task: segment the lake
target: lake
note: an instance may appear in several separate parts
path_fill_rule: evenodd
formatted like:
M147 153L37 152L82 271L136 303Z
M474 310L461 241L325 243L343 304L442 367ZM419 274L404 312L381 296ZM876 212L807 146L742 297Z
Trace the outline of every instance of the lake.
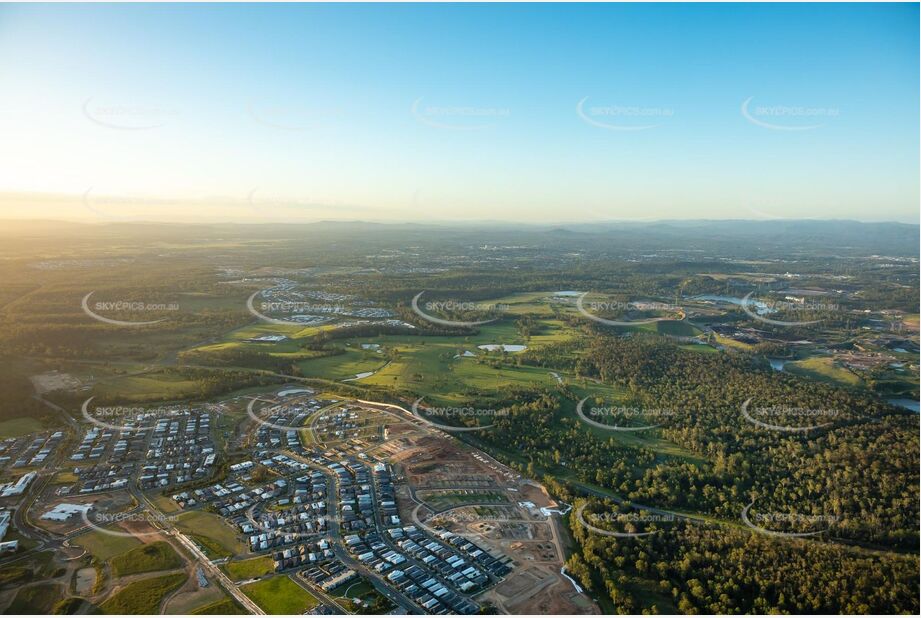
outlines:
M914 399L900 398L895 399L888 399L887 402L893 405L907 409L917 413L921 412L921 409L919 409L919 401Z
M784 359L776 359L768 358L769 362L772 368L777 371L784 371L784 367L788 360Z

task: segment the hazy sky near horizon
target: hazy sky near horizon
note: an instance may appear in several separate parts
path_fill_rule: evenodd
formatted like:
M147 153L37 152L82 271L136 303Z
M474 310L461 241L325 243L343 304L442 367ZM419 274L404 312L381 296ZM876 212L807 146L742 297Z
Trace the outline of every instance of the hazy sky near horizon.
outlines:
M505 219L531 223L614 219L719 218L838 218L919 222L919 6L907 4L611 5L6 5L0 7L0 217L181 220L306 221L319 219L424 220Z

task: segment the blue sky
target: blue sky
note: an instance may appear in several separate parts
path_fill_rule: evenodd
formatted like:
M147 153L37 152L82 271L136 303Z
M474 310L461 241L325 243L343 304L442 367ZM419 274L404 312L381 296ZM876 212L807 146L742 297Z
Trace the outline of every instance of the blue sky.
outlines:
M137 217L156 219L311 220L315 219L576 221L614 219L818 217L918 222L919 83L917 5L848 4L754 5L515 5L5 5L0 8L0 185L0 216Z

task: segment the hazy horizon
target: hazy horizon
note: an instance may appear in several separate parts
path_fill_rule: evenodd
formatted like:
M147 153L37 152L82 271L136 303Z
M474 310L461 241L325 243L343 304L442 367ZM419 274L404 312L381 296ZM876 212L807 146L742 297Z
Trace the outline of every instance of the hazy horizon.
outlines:
M594 219L563 218L525 221L518 218L501 216L460 218L429 217L404 210L404 216L388 216L388 211L367 206L352 205L340 210L335 205L307 204L295 201L274 200L270 202L252 203L244 199L232 199L204 201L191 199L123 198L103 195L96 196L89 192L82 195L60 195L0 193L0 221L43 221L87 224L102 223L201 224L310 224L326 222L352 223L466 225L493 223L506 225L547 226L617 223L650 224L672 222L720 222L745 221L759 223L802 221L823 222L888 223L921 226L917 213L914 218L896 219L841 216L776 216L760 210L739 206L736 215L716 216L695 216L694 211L682 216L638 217L600 216ZM189 213L190 206L201 210L196 213ZM417 197L416 206L422 206Z

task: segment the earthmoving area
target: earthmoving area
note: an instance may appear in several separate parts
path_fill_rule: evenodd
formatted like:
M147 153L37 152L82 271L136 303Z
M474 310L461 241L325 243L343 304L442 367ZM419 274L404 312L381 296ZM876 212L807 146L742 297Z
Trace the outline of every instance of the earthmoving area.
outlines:
M373 451L376 456L388 459L394 468L400 517L405 522L464 535L494 554L504 554L513 560L514 568L504 581L478 598L479 602L490 602L502 611L514 614L534 613L591 614L599 611L589 597L580 592L560 573L565 557L560 538L559 516L545 510L560 507L541 487L494 460L437 430L406 426L389 430L390 439Z

